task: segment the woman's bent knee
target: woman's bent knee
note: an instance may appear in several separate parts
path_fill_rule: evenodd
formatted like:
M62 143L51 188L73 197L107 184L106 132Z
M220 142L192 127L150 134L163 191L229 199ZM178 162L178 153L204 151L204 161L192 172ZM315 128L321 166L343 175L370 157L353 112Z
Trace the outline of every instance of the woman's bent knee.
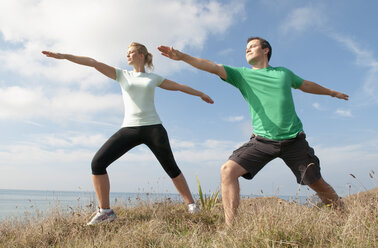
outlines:
M180 169L178 167L176 168L166 170L166 172L171 179L175 179L176 178L181 174L182 174Z
M107 174L106 168L107 166L102 163L95 157L95 159L94 157L91 163L91 167L92 173L94 175L102 175Z

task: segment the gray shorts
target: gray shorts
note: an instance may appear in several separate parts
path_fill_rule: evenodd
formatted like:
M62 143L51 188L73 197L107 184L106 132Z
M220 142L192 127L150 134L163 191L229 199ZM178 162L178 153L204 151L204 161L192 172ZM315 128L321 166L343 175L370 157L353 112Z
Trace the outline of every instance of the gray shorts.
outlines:
M270 161L278 157L282 159L295 175L299 184L305 185L309 185L321 178L319 159L315 156L313 147L312 149L306 140L306 136L304 132L299 132L296 138L277 141L268 139L254 134L249 141L233 152L229 159L237 163L249 172L243 175L243 177L250 180Z

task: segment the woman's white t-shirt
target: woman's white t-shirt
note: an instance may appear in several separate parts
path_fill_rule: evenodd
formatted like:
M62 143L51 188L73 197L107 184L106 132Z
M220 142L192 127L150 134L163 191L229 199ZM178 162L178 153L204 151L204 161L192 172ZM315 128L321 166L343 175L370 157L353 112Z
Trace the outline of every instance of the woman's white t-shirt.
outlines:
M148 73L128 71L116 68L116 81L120 82L124 104L125 113L122 127L142 126L160 124L162 123L156 111L154 101L154 96L155 88L161 84L164 80L164 78L154 73Z

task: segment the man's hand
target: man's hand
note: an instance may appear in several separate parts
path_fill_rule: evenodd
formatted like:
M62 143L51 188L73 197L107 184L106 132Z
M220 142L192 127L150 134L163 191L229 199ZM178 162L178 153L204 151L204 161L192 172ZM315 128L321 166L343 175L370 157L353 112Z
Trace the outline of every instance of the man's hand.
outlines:
M182 52L178 50L173 49L173 47L164 46L160 46L157 48L161 53L162 55L167 57L173 60L180 60L187 63L192 66L196 68L216 75L222 78L223 79L227 79L227 74L222 64L217 64L209 60L200 58L197 58L190 55Z
M64 59L64 55L59 53L55 53L48 51L43 51L41 52L47 56L47 57L51 57L57 59Z
M157 48L161 53L162 55L174 60L182 60L183 55L180 51L173 48L173 46L170 47L166 46L160 46Z
M332 97L335 97L340 99L349 100L349 96L343 93L337 91L333 91L331 94Z
M202 100L208 103L212 104L215 102L210 98L212 97L210 97L204 93L202 94L200 95L202 96L200 96Z

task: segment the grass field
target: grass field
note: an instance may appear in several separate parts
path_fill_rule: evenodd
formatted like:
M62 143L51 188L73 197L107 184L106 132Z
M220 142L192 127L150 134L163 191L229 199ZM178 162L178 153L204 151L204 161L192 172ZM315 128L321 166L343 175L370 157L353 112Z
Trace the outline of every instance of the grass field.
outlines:
M140 202L137 206L132 208L120 206L114 208L119 219L111 223L87 227L83 225L90 219L93 209L77 209L67 213L52 209L49 213L42 216L29 216L21 220L11 219L2 222L0 226L0 247L150 247L269 247L378 247L378 188L349 196L344 199L346 210L344 214L318 204L298 204L294 202L289 202L273 197L265 197L242 200L238 216L233 226L225 228L222 206L218 205L211 210L206 210L194 215L188 214L186 205L168 200L157 203Z

